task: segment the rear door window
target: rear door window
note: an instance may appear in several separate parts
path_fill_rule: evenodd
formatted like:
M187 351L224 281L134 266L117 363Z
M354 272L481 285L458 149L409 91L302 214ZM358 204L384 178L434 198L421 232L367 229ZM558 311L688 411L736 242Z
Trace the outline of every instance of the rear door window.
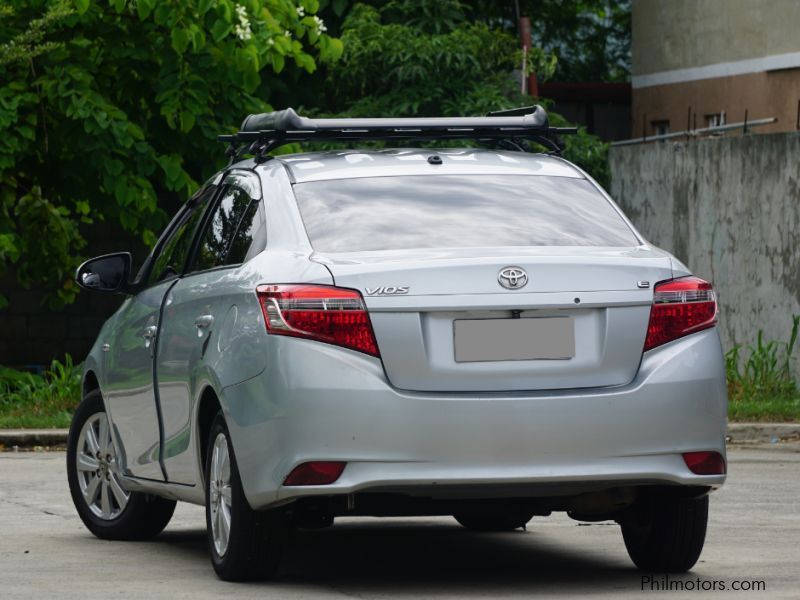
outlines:
M254 242L264 231L260 197L254 197L252 185L243 185L244 179L237 177L231 177L230 181L223 190L201 237L192 271L202 271L221 266L240 264L251 257L250 249L254 246Z
M266 228L261 214L260 201L253 201L247 209L232 240L225 260L226 264L237 264L245 262L264 247Z
M639 240L615 208L588 180L567 177L513 175L429 176L396 176L357 178L300 183L294 186L296 198L309 238L315 250L327 252L372 251L403 249L536 246L596 246L627 247L639 245Z

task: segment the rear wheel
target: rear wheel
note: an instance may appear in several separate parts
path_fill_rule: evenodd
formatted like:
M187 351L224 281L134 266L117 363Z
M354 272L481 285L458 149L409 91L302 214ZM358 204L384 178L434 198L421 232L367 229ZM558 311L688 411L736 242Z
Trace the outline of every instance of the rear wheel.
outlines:
M68 437L67 450L67 469L68 481L73 502L80 517L88 529L97 537L116 540L139 540L151 538L161 532L171 519L177 502L150 495L126 490L121 476L116 450L108 420L99 389L88 393L75 412Z
M704 543L707 526L709 500L707 495L700 498L688 498L671 495L662 495L645 498L632 507L630 515L621 522L623 536L629 556L639 569L650 572L685 572L692 568L700 556Z
M212 423L206 453L206 512L208 543L214 569L221 579L229 581L263 580L273 577L279 566L280 560L290 532L289 520L284 510L278 509L263 511L252 510L244 494L234 453L222 412L218 412Z
M454 515L455 520L463 526L469 529L477 531L511 531L515 529L522 528L534 517L532 512L515 512L500 514L475 514L471 513L459 514Z

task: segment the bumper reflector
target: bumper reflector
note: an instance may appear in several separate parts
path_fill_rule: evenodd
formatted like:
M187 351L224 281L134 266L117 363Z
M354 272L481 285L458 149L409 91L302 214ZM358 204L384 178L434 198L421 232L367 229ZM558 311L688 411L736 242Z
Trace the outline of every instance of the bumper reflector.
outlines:
M692 473L700 475L718 475L726 473L726 465L724 459L718 452L710 451L702 451L700 452L691 452L683 453L683 458L685 463Z
M301 464L294 468L284 481L284 486L328 485L335 482L340 476L346 466L346 462L320 461L315 461Z

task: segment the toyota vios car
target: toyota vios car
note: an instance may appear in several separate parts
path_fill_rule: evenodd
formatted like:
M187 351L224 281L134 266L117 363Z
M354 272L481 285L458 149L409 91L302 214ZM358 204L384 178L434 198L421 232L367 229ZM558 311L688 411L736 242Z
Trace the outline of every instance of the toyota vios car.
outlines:
M528 114L470 119L310 120L289 112L252 116L231 140L233 164L202 187L171 221L137 275L130 276L131 255L121 253L92 259L79 268L76 279L86 289L127 294L122 306L104 325L85 363L84 396L70 430L67 464L71 493L79 515L94 534L105 539L143 539L164 529L178 500L205 505L210 556L220 578L234 580L273 576L292 528L332 526L335 516L452 515L464 528L481 531L509 531L556 510L582 521L616 520L633 563L648 571L684 571L694 566L704 544L710 492L725 482L726 389L714 290L671 255L647 243L608 196L585 172L557 156L519 151L525 141L557 140L540 108ZM489 148L341 150L270 157L266 152L288 141L379 139L461 139L473 137Z

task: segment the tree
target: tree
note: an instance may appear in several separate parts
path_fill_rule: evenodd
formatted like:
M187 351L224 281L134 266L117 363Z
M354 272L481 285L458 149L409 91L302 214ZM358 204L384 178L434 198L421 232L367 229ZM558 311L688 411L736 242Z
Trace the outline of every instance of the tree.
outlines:
M558 60L553 77L554 81L584 81L613 82L626 81L630 76L631 22L631 0L462 0L460 8L455 11L469 21L482 21L494 29L499 29L518 38L518 15L527 16L531 19L533 43L546 52L555 55ZM320 11L333 34L339 35L343 19L358 1L368 4L380 10L395 0L320 0ZM424 23L441 12L452 10L446 3L427 3L420 8L429 12L421 12L416 16L417 22Z
M490 111L529 105L535 100L522 94L513 72L522 66L522 55L516 36L491 26L489 22L469 20L469 6L456 0L395 0L379 3L381 8L366 4L357 4L352 7L341 25L341 38L345 46L341 60L329 66L327 82L314 109L324 113L333 113L343 116L450 116L483 115ZM567 137L564 155L584 168L602 183L607 183L607 145L581 129L580 134ZM528 69L534 69L542 79L552 75L556 67L555 56L535 47L528 55ZM551 123L558 126L569 125L560 115L550 113Z
M186 197L224 162L223 148L215 139L219 133L233 131L244 115L271 109L267 102L273 82L288 62L311 74L320 63L336 61L343 49L340 41L327 35L325 23L316 15L318 0L202 0L187 2L180 0L10 0L0 11L0 269L13 269L22 285L51 286L53 303L71 302L76 292L70 277L85 244L82 226L114 221L152 245L155 230L164 224L167 209Z
M504 30L516 35L517 29L517 8L522 16L531 18L533 43L559 59L553 77L555 81L610 82L627 81L630 75L631 21L631 1L626 0L466 0L468 18L483 19L496 24Z
M491 29L485 22L467 22L460 2L453 0L405 0L386 4L381 10L365 4L356 4L342 25L342 39L345 49L341 62L330 69L325 107L328 111L353 115L380 115L385 116L482 114L508 102L508 98L518 86L512 75L513 69L521 67L522 55L513 36ZM552 71L555 63L550 56L537 52L531 54L532 66L545 74Z

